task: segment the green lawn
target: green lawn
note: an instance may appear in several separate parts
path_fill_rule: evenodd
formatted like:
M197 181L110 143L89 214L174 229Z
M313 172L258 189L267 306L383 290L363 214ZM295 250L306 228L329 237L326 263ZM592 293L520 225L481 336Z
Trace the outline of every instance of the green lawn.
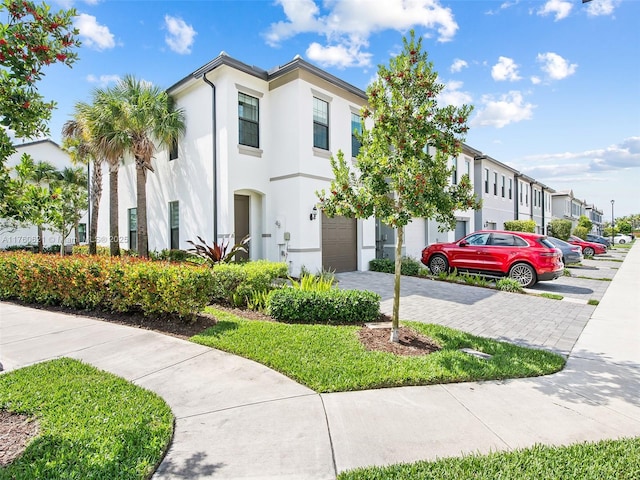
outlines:
M254 360L282 373L318 392L348 391L396 386L419 385L537 376L553 373L563 368L565 361L563 357L544 350L530 349L478 337L438 325L407 322L402 323L435 340L443 348L438 352L422 356L399 356L384 352L367 351L357 338L358 326L338 326L291 324L244 319L209 307L206 311L217 317L219 324L192 338L193 341ZM460 348L470 348L492 355L491 360L484 360L459 351Z
M28 415L37 419L40 425L39 435L31 441L22 456L5 468L0 468L0 479L30 480L39 479L102 479L107 480L148 479L162 459L173 434L173 415L167 404L158 396L118 377L75 360L65 358L38 364L0 375L0 409Z
M401 464L384 467L370 467L344 472L338 475L338 480L493 480L633 480L640 479L640 438L604 441L593 443L582 443L564 447L535 446L531 448L508 452L502 452L485 455L473 455L430 462L418 462L410 464Z

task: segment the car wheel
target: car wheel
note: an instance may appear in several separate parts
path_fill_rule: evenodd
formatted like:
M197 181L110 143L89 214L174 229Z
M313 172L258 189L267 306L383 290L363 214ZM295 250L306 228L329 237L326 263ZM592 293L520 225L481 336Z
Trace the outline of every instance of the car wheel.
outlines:
M429 268L433 275L437 275L441 273L446 273L449 269L449 265L447 259L442 255L437 254L431 257L429 261Z
M516 280L521 286L526 288L534 285L537 281L535 270L529 265L524 263L517 263L511 267L509 273L509 277Z
M591 247L587 247L583 250L583 254L586 256L593 256L595 252L593 248Z
M627 242L623 239L620 239L619 242L621 244L623 244Z

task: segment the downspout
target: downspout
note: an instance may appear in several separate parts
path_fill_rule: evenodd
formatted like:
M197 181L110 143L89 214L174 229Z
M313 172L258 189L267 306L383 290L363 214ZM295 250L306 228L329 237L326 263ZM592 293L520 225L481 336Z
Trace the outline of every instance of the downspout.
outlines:
M218 244L218 217L217 200L218 196L217 191L217 137L216 110L216 88L214 84L206 78L206 72L202 77L205 83L207 83L212 88L212 145L213 177L213 240L214 244Z

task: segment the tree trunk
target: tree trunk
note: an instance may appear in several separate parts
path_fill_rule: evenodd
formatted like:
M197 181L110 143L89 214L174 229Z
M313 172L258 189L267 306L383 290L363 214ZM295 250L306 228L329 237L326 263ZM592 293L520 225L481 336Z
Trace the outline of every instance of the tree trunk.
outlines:
M38 253L43 253L43 229L42 225L37 225L38 246Z
M114 165L110 165L109 177L110 187L110 221L109 219L110 253L111 256L120 256L120 250L119 239L118 212L118 164Z
M92 201L91 212L91 220L89 228L89 236L88 240L89 250L89 254L93 255L97 254L97 241L98 219L99 208L102 191L102 162L98 160L94 160L92 180L91 203Z
M146 170L142 160L136 160L136 181L137 217L137 232L138 254L140 258L148 258L148 243L147 220L147 208L146 185Z
M402 262L403 226L396 229L397 234L396 237L395 264L394 289L394 296L392 318L392 326L390 340L392 342L399 342L399 335L398 331L399 327L399 317L400 295L401 270Z

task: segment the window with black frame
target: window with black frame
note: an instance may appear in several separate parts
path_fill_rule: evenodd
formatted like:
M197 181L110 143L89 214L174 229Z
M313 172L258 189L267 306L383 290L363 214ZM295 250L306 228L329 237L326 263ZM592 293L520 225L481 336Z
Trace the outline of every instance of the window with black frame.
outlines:
M129 244L129 249L133 251L137 251L137 208L129 208L128 211L128 222Z
M169 203L169 214L170 236L170 249L179 249L179 201L173 201Z
M313 99L313 146L320 149L329 150L329 104L325 101L315 97Z
M352 157L357 157L360 151L361 143L357 135L362 135L362 128L361 117L357 114L351 113L351 130L352 134L351 138L352 146Z
M259 99L240 92L239 91L238 96L239 137L239 144L252 147L259 148Z

